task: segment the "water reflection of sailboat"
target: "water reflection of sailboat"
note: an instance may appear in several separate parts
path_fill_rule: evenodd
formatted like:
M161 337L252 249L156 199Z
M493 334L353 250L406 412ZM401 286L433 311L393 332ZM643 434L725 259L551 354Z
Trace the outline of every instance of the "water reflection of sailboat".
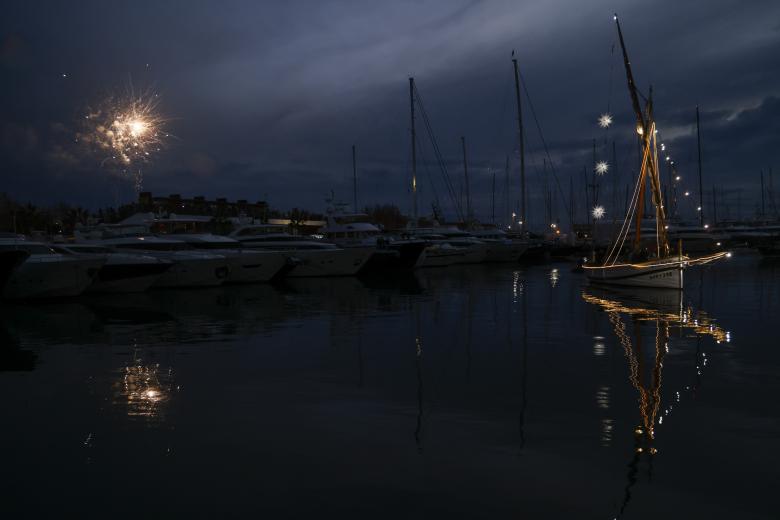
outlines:
M662 383L663 360L669 351L670 332L674 329L693 331L699 339L710 335L717 343L730 341L730 334L718 326L703 312L695 312L683 302L682 293L660 293L651 289L605 290L590 288L581 295L585 301L598 306L606 312L614 332L624 351L629 370L629 381L638 394L640 420L633 432L634 438L632 458L628 465L627 483L624 489L619 515L623 514L631 499L632 490L638 479L639 468L644 458L647 463L648 476L652 478L653 458L658 453L654 445L657 429L671 410L672 406L662 411L661 387ZM654 326L654 342L653 363L648 375L642 341L642 325ZM697 346L697 378L700 373L698 344ZM623 318L630 318L630 324Z

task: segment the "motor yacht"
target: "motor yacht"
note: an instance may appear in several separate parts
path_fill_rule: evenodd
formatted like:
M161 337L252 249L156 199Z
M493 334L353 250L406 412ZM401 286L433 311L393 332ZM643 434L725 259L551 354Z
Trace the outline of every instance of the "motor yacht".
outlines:
M523 255L528 249L528 242L524 240L514 239L510 238L505 231L495 228L491 229L472 230L471 235L486 244L486 253L485 262L500 263L518 262Z
M406 271L415 269L423 264L427 245L426 241L418 239L405 239L384 235L379 227L368 221L368 214L348 214L337 209L328 211L327 218L327 224L317 231L325 240L343 248L358 247L376 247L376 251L365 267L364 271L379 273L390 271Z
M3 297L10 299L29 299L70 297L80 295L92 283L93 279L106 260L102 258L83 259L57 253L45 243L16 239L0 239L0 251L24 251L28 256L11 274L3 289Z
M59 253L88 259L93 258L104 258L105 262L86 291L88 293L126 293L143 292L147 290L173 265L172 261L147 255L118 252L103 246L86 244L53 244L52 249Z
M304 237L288 234L286 226L271 224L252 224L239 227L229 236L240 242L245 248L257 250L283 252L298 263L286 276L293 277L334 276L347 276L357 274L366 264L377 249L372 246L361 246L341 248L334 244L313 238Z
M144 226L116 224L112 225L102 225L96 228L78 230L75 234L78 242L104 246L118 252L131 252L166 260L174 263L153 283L152 288L180 288L218 286L226 280L229 274L228 262L224 256L195 250L185 242L160 238L149 234Z
M179 234L163 235L164 238L185 243L196 250L206 251L224 256L228 262L229 270L225 283L245 283L266 282L289 272L295 265L283 253L267 250L245 248L240 241L227 237L208 233L186 234Z
M429 245L423 267L429 266L440 265L439 260L443 260L450 255L454 263L462 263L467 264L484 262L487 256L487 245L470 234L453 226L439 226L431 228L409 228L404 231L411 236L426 240ZM454 255L446 248L430 246L440 246L447 243L450 247L460 250L462 254L458 256ZM440 257L436 259L430 259L431 256ZM437 253L444 253L443 255Z

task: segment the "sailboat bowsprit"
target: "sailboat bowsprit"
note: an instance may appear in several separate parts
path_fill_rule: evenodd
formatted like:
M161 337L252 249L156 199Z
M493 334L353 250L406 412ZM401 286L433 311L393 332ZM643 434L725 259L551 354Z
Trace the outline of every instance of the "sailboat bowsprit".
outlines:
M667 232L668 228L662 194L656 140L656 128L653 111L652 87L642 110L617 15L614 16L624 61L629 92L636 119L636 131L642 141L643 153L640 171L631 201L619 232L610 247L601 265L583 265L586 275L590 281L621 285L675 289L681 290L683 286L683 270L689 266L704 264L729 256L726 251L699 258L684 257L680 244L676 254L672 253L668 240ZM655 214L655 251L647 250L642 239L642 216L644 212L645 191L649 183ZM628 259L620 259L635 220L633 246Z

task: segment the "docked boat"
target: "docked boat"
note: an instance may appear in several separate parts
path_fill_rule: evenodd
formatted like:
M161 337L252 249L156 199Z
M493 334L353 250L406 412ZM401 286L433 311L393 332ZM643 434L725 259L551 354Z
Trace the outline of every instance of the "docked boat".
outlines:
M228 278L229 270L225 256L194 250L185 243L180 241L163 239L149 234L143 226L105 225L91 230L80 230L76 232L77 242L100 245L119 252L130 252L150 256L174 263L153 283L152 288L181 288L219 286Z
M290 277L350 276L358 273L367 263L376 250L376 247L368 246L341 248L334 244L315 239L288 234L286 226L271 224L251 224L240 227L231 233L230 237L240 242L247 249L279 252L283 252L297 264L286 275Z
M677 254L673 253L669 243L668 228L661 188L658 164L658 152L656 142L656 128L653 111L652 91L643 110L641 106L619 23L615 16L620 45L622 50L629 90L636 119L636 130L643 144L641 167L627 212L619 232L608 249L608 253L600 263L586 263L583 267L590 281L610 284L683 290L683 270L690 266L704 264L723 258L729 254L724 251L697 258L682 255L682 243L678 242ZM645 193L649 183L655 214L654 248L646 248L642 236ZM624 246L627 242L632 245L628 258L624 258ZM630 239L632 224L635 231Z
M413 237L425 240L429 246L426 250L426 258L423 263L423 267L450 265L454 263L467 264L480 263L485 261L487 257L487 247L486 243L466 232L461 230L454 226L438 226L431 228L406 228L405 233ZM450 259L451 263L445 263Z
M6 250L0 249L0 295L6 283L16 269L29 257L29 253L27 251L19 249L12 249Z
M383 235L382 230L368 220L368 216L364 214L347 214L337 207L328 211L326 225L319 229L318 233L327 241L333 243L342 248L359 247L376 247L376 252L371 257L362 272L385 273L389 271L409 271L421 266L424 261L427 244L424 240L414 239L404 239Z
M0 251L24 251L28 256L11 274L3 289L3 297L10 299L32 299L70 297L82 294L91 283L105 261L101 258L88 259L76 258L57 253L47 245L43 243L17 239L0 239Z
M725 236L715 232L707 226L696 226L680 224L670 225L668 232L669 241L674 244L681 241L684 250L690 253L711 253L724 249Z
M85 259L102 258L105 262L98 271L92 283L87 289L86 293L128 293L143 292L147 290L173 265L172 261L139 254L131 254L113 251L107 247L85 244L73 244L63 245L57 244L50 247L59 253Z
M295 265L283 254L278 252L244 248L241 242L228 237L206 233L198 234L182 234L164 235L166 239L184 242L194 249L224 256L228 263L229 271L225 283L248 283L267 282L288 273Z
M486 250L485 262L494 263L511 263L518 262L528 249L529 246L528 241L510 238L505 231L496 228L490 229L472 230L471 235L485 244Z

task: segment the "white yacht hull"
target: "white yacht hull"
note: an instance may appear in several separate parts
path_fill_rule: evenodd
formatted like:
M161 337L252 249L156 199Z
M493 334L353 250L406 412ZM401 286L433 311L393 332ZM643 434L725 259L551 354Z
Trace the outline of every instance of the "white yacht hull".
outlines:
M485 261L487 257L487 248L485 244L481 243L479 244L475 244L464 247L463 246L464 252L463 256L459 259L458 263L469 264L481 263Z
M683 290L683 270L686 264L685 260L664 259L633 264L618 264L611 266L584 266L585 272L590 281L612 285L657 288Z
M92 282L105 259L79 259L41 258L31 257L16 269L6 284L3 295L7 299L27 299L73 297L82 294Z
M465 253L461 250L455 248L441 249L437 246L432 246L427 248L423 254L424 256L421 267L443 267L453 265L458 263L462 263L461 260Z
M162 256L175 263L155 281L152 287L157 288L178 288L201 287L219 286L227 279L229 272L228 263L222 255L210 255L191 253L176 253ZM148 252L144 254L154 254Z
M348 276L355 275L363 267L374 252L375 247L352 247L343 249L315 249L290 251L289 255L301 262L293 268L287 276L292 277Z
M225 281L227 283L253 283L268 282L282 270L287 264L287 257L283 254L278 252L254 250L229 250L219 252L220 255L224 255L228 261L229 273Z

